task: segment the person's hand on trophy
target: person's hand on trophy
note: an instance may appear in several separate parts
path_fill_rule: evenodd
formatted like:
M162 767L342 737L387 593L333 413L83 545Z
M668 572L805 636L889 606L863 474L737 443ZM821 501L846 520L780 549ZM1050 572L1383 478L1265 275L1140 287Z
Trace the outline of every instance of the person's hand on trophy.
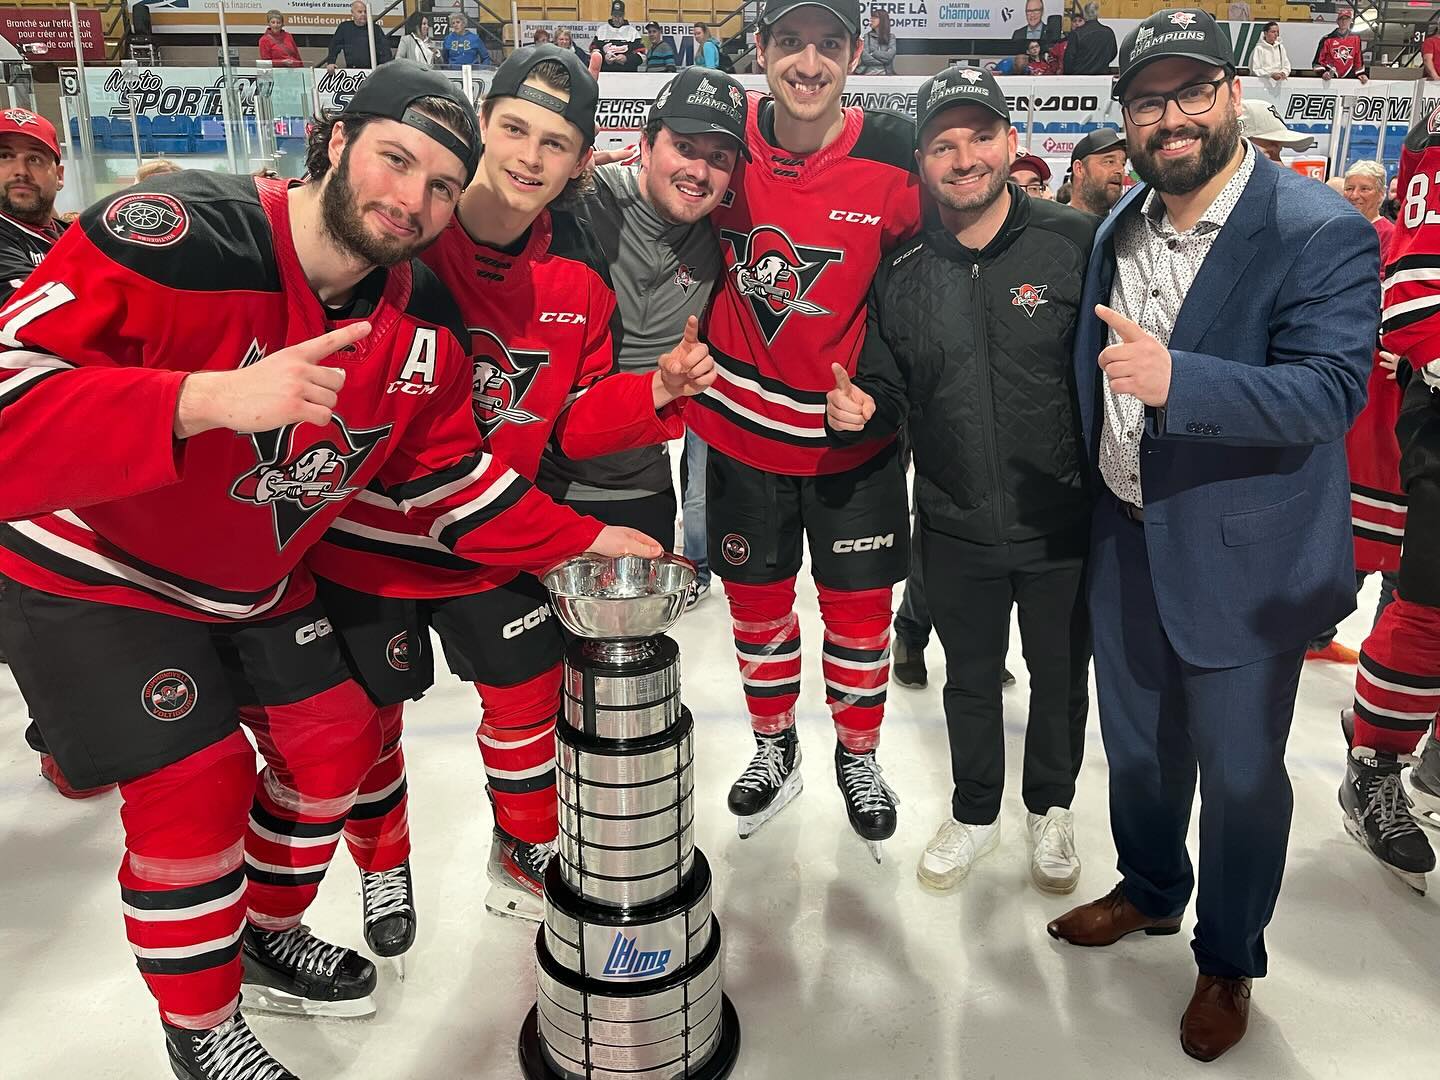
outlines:
M657 410L679 398L695 396L701 393L715 381L717 374L714 362L707 345L698 340L698 319L693 315L688 318L681 341L671 350L660 357L653 383L654 404Z
M649 558L659 557L666 550L658 542L633 528L614 526L605 526L587 550L590 553L607 556L637 555Z

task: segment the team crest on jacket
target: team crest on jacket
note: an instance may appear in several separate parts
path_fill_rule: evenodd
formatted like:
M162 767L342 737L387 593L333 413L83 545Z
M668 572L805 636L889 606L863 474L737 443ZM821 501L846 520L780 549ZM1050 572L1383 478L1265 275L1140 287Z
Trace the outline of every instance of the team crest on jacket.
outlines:
M483 435L488 439L504 421L524 425L540 418L523 407L523 402L541 366L548 362L549 354L543 350L511 350L492 331L471 327L471 357L474 364L473 381L473 406L475 417Z
M122 195L107 206L103 215L104 226L116 239L147 247L165 247L178 242L188 233L189 223L187 210L177 199L167 194L155 192L146 192Z
M352 495L356 490L353 479L378 444L390 434L393 425L352 432L336 414L314 441L298 445L297 434L310 435L313 425L293 425L251 436L261 464L235 481L229 494L240 501L269 507L272 511L277 548L282 551L318 510Z
M1012 294L1012 305L1021 308L1029 318L1033 318L1036 309L1040 306L1049 303L1044 298L1044 293L1048 290L1048 285L1034 285L1026 283L1010 290Z
M831 314L827 309L805 298L829 263L843 261L843 252L839 250L796 245L785 232L772 226L760 226L745 234L729 230L721 230L721 240L730 244L736 261L729 271L734 274L738 291L745 296L768 345L773 341L792 314L815 316Z

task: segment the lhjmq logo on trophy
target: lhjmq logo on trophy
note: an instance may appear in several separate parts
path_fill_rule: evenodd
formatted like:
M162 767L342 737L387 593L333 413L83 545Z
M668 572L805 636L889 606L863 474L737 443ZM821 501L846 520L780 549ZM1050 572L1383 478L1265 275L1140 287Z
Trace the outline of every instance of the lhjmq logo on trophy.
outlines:
M566 653L562 713L555 730L560 831L545 881L545 921L536 938L537 1005L525 1019L518 1048L526 1080L723 1080L733 1068L741 1043L738 1016L723 990L723 949L720 925L713 913L710 865L694 844L693 719L681 701L678 647L666 633L677 622L696 575L693 565L674 555L658 558L581 556L554 569L544 579L560 622L575 636Z

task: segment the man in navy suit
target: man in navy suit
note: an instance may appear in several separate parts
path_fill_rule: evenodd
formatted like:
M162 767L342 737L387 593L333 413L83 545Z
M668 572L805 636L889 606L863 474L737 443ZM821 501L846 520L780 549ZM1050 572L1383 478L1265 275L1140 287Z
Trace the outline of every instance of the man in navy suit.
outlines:
M1274 165L1238 137L1241 91L1228 46L1209 13L1185 8L1154 13L1125 39L1115 91L1123 106L1130 157L1144 183L1119 203L1101 228L1089 269L1075 345L1077 391L1097 503L1093 521L1089 587L1100 720L1110 771L1111 821L1122 881L1111 893L1050 923L1050 935L1079 945L1108 946L1129 933L1175 934L1196 882L1185 841L1198 773L1201 797L1199 894L1193 948L1200 976L1181 1023L1181 1047L1193 1057L1211 1061L1244 1037L1252 978L1267 973L1263 936L1280 888L1293 803L1284 756L1306 640L1355 608L1344 436L1363 404L1379 313L1378 246L1373 229L1324 186Z

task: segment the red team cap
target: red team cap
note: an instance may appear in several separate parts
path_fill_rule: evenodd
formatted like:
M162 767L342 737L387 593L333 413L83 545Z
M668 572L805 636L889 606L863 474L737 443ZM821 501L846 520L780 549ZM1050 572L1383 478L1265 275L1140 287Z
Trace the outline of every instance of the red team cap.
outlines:
M56 130L53 125L44 117L31 111L19 108L7 108L0 112L0 135L14 133L28 137L42 144L55 158L59 163L61 156Z

